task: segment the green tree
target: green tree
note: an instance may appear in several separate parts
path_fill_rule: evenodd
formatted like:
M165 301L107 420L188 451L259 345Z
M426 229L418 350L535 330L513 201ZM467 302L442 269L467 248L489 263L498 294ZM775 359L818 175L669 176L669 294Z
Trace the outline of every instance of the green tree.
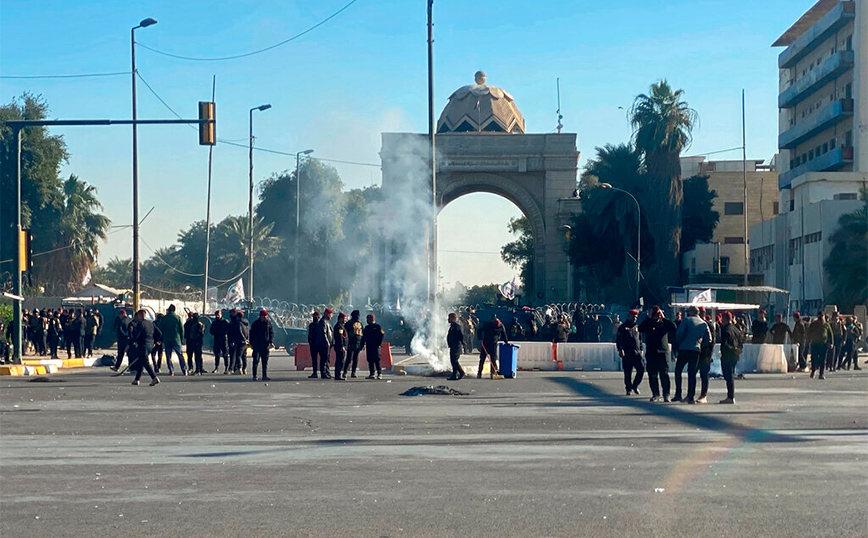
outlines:
M498 284L493 283L491 284L473 286L467 289L464 295L462 303L466 305L496 305L500 296Z
M684 180L683 191L682 232L680 240L680 252L682 253L692 250L697 242L709 242L712 238L720 217L719 213L713 210L713 202L717 195L716 191L709 188L708 176L694 176Z
M503 246L500 253L502 260L514 268L519 269L519 274L523 290L522 294L526 297L532 297L534 292L534 242L533 229L530 221L527 217L512 218L508 225L508 229L517 239Z
M682 100L683 90L673 90L664 79L651 85L649 94L641 94L636 97L630 113L631 123L634 129L633 140L635 146L642 156L647 178L645 199L654 218L648 221L655 244L656 260L653 272L645 272L660 297L665 286L678 284L680 280L679 253L681 245L683 186L681 175L680 154L691 142L692 130L698 123L698 114Z
M117 257L113 257L107 262L105 266L100 266L93 271L93 277L95 282L119 289L131 289L132 285L132 272L133 266L131 258L121 259Z
M864 205L855 212L844 214L838 220L839 227L829 238L832 248L824 264L825 273L833 288L827 298L831 304L837 304L842 312L850 312L856 304L868 304L868 254L868 189L863 188L861 194Z

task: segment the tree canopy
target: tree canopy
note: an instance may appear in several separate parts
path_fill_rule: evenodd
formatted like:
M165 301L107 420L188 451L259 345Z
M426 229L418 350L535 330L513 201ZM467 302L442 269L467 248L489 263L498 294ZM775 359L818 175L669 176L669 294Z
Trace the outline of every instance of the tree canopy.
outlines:
M522 288L522 294L526 297L533 297L534 293L534 241L532 225L527 217L512 218L507 226L511 233L517 236L516 240L506 244L501 249L501 259L511 266L520 270L520 277Z
M839 228L829 237L832 248L824 264L826 275L832 286L828 299L831 304L837 304L842 311L850 312L856 304L868 304L868 254L868 189L863 187L861 197L864 203L862 207L856 211L842 215L838 221Z

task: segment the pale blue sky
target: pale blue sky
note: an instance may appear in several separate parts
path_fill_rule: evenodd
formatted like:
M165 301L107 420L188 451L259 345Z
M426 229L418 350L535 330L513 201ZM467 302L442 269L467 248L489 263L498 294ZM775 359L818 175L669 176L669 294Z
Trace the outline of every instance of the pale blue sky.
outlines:
M689 154L705 153L741 145L741 88L747 89L747 157L769 159L777 149L777 53L770 46L815 0L623 1L617 3L504 0L497 2L436 1L435 8L435 94L437 115L454 88L470 83L476 69L486 70L489 83L509 89L526 119L528 132L552 132L556 124L556 77L560 77L565 131L577 133L582 165L597 145L627 141L630 133L623 110L656 79L667 78L699 113L701 123ZM195 117L197 101L210 99L211 75L217 75L218 137L245 143L248 109L267 102L274 108L255 114L257 146L291 152L313 148L319 157L379 164L380 132L427 130L426 1L359 0L334 19L294 42L253 57L221 62L190 62L137 49L139 74L182 116ZM156 17L158 25L136 31L139 43L180 55L201 57L239 54L279 42L312 26L344 6L350 0L282 1L270 0L101 2L93 0L6 0L0 8L0 75L70 74L129 70L129 29L144 17ZM157 207L142 227L142 238L153 248L172 244L181 229L204 217L207 149L197 145L196 133L187 126L140 127L141 212ZM518 208L496 196L479 194L461 198L442 211L440 248L445 251L478 251L484 254L441 253L443 283L475 284L509 280L514 273L493 254L509 239L505 225ZM131 222L131 145L129 127L55 129L66 137L72 157L63 173L75 173L96 186L114 224ZM0 100L6 103L26 90L45 96L55 118L128 118L130 114L130 78L118 77L52 80L0 79ZM215 151L213 216L247 213L247 150L219 144ZM336 164L348 188L380 183L379 168ZM295 165L295 158L257 152L254 173L257 181ZM139 118L170 118L172 114L140 83ZM101 259L131 256L131 234L121 230L103 246ZM467 214L472 213L477 231L467 234ZM714 157L740 159L740 151Z

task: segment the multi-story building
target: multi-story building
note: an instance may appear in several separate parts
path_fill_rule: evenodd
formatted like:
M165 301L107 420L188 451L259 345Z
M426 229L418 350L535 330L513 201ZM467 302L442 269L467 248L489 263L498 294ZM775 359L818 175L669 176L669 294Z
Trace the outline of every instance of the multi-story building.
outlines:
M682 177L708 176L709 188L718 194L713 203L713 209L719 213L720 219L710 243L699 243L682 257L682 272L687 283L742 283L745 270L745 215L749 227L779 214L778 185L778 175L773 164L764 164L764 160L752 160L706 161L704 155L681 158ZM747 186L747 198L745 207L745 182Z
M823 304L830 287L822 265L832 247L829 240L841 215L859 209L859 189L868 183L868 0L820 0L772 45L786 47L779 56L779 154L777 160L780 216L752 227L750 232L751 272L763 274L766 284L790 290L790 304L776 305L780 308L815 310Z

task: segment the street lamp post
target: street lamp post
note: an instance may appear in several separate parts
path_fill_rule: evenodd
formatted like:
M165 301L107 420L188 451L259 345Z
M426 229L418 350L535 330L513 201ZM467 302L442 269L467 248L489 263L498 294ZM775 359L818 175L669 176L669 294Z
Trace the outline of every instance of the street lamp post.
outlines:
M637 305L639 304L641 295L640 295L641 265L641 211L639 203L633 194L628 191L614 187L608 183L601 183L599 187L621 192L628 195L633 200L636 205L637 211L637 247L636 262L637 266L636 275L636 287Z
M294 268L293 273L294 277L293 296L293 300L299 304L298 287L298 261L299 255L300 223L300 155L309 155L313 153L313 148L296 153L297 162L296 163L296 187L295 234Z
M268 103L249 109L249 183L248 246L248 267L249 279L248 292L250 299L250 307L252 310L253 296L253 275L254 253L253 237L254 233L253 200L254 185L253 172L254 168L253 161L253 148L254 144L253 125L253 111L263 111L272 107Z
M133 212L133 300L134 310L138 311L140 302L140 271L139 238L138 195L138 169L137 146L137 113L136 80L137 75L135 55L135 29L144 28L158 23L154 18L145 18L139 24L131 29L131 66L132 88L132 168Z

